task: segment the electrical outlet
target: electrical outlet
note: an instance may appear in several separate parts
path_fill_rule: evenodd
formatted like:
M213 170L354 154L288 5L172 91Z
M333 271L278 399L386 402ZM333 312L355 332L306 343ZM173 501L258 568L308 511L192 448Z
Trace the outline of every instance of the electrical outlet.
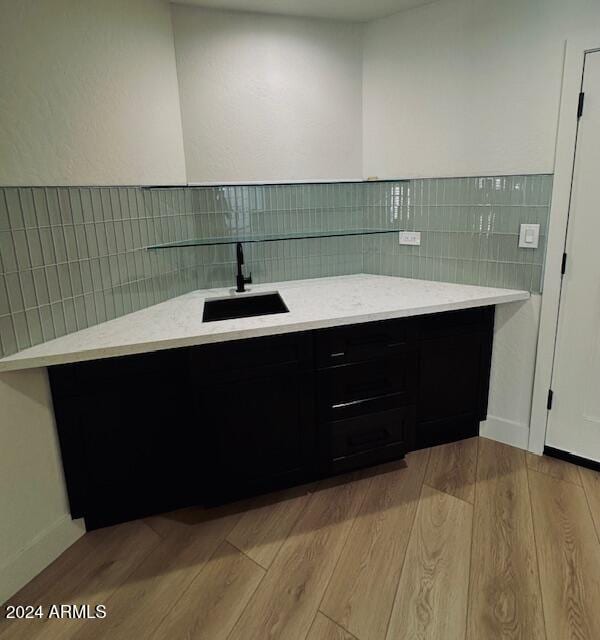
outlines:
M399 234L399 244L404 245L419 246L421 243L421 232L415 231L400 231Z
M520 224L519 248L529 248L534 249L539 247L539 238L540 224Z

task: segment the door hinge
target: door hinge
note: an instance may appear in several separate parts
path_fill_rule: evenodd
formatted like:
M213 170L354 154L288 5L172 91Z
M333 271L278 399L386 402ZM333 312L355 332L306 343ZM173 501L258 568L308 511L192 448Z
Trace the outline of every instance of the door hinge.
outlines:
M585 94L584 92L580 92L578 102L577 117L578 119L582 117L584 106Z
M548 391L547 408L548 411L552 409L553 402L553 398L554 394L552 390L551 389Z
M564 252L562 257L561 270L561 275L563 275L566 273L567 259L567 254L568 253Z

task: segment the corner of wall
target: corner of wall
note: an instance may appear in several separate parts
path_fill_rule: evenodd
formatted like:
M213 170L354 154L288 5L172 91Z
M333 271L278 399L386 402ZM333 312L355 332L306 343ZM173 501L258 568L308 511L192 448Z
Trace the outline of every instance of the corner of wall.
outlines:
M2 579L0 586L0 604L7 601L31 580L40 573L79 538L84 535L85 531L83 520L73 520L66 514L59 517L55 522L39 533L21 549L6 560L0 568Z

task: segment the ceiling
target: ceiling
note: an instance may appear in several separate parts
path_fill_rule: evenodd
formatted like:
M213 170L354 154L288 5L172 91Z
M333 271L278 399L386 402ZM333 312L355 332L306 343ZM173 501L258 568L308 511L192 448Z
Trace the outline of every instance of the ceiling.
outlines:
M216 9L256 12L354 21L359 22L364 22L394 14L402 10L431 3L436 0L171 0L178 4L187 4Z

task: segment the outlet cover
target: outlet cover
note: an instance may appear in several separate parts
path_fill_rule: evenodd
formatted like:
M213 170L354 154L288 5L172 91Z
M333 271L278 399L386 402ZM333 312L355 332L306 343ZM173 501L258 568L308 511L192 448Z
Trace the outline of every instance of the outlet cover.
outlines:
M419 246L421 243L421 232L415 231L400 231L399 234L399 244L404 245Z

